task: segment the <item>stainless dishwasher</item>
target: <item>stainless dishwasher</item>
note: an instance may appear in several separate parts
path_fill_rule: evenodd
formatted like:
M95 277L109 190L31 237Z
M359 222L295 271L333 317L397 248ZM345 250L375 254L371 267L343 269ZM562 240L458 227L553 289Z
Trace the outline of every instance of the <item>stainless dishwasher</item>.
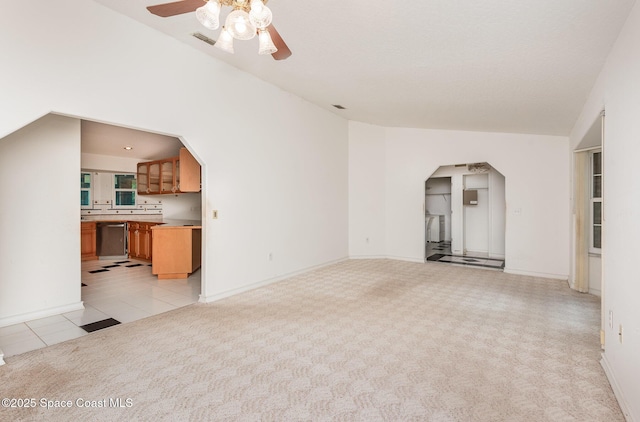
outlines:
M100 257L126 257L127 230L126 223L119 223L97 222L97 255Z

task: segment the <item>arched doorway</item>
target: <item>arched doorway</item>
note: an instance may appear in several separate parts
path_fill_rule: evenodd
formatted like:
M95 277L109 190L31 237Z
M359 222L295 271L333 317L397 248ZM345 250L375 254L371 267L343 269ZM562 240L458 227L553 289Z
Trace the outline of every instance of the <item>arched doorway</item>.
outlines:
M505 177L488 163L469 163L467 164L445 165L438 168L425 182L425 261L441 262L504 269L505 249Z

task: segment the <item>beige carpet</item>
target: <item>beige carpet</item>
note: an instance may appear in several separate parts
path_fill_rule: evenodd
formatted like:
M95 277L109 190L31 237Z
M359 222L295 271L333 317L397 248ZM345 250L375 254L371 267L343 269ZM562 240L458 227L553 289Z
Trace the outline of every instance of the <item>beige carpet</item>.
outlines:
M7 365L0 367L0 397L35 398L38 407L27 409L0 408L0 420L25 420L98 421L102 420L295 421L624 421L623 417L599 363L599 298L571 291L564 282L433 263L423 264L384 260L350 260L208 305L197 304L142 320L105 329L77 339L7 359ZM119 398L123 408L78 408L78 399L100 402ZM72 401L72 408L44 409L40 399Z

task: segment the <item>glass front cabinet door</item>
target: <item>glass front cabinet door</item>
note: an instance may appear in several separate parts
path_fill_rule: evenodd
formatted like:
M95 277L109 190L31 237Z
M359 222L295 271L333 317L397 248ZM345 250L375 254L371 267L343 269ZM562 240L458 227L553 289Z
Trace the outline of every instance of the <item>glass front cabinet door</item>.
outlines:
M149 182L148 184L149 176L149 168L148 163L139 163L137 167L137 190L139 194L147 194L149 191Z
M152 162L148 164L149 170L149 179L148 193L159 194L160 190L161 179L160 178L161 174L160 167L160 162Z
M174 173L174 164L175 160L171 159L162 162L161 165L162 182L161 187L161 193L174 193L176 190L175 186Z

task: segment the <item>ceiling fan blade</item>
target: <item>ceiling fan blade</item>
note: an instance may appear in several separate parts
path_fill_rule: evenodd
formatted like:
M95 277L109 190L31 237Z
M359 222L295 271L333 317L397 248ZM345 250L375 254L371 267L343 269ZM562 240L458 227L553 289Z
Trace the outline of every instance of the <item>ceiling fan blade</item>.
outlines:
M154 5L146 8L153 14L162 17L169 17L195 11L199 7L205 4L205 0L182 0L169 3Z
M291 51L275 28L271 23L267 28L271 37L273 42L278 50L274 53L272 55L275 60L283 60L287 58L292 55Z

